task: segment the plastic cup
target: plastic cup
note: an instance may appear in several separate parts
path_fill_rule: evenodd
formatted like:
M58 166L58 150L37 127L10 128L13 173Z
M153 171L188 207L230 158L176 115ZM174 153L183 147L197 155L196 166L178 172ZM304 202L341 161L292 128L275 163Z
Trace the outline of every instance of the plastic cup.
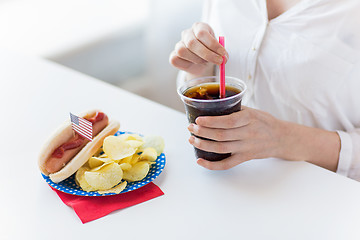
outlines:
M241 80L237 78L233 77L226 76L225 78L226 86L230 86L239 90L241 92L229 97L218 99L209 100L189 98L183 94L191 88L202 85L215 84L219 84L219 78L215 76L210 77L203 77L190 80L183 83L183 85L178 88L178 93L185 106L186 113L189 123L195 123L196 118L200 116L214 116L227 115L241 110L241 102L247 87L245 83ZM195 148L195 154L197 158L202 158L211 161L219 161L232 155L229 153L221 153L208 152ZM206 138L199 137L198 138L204 139ZM210 139L205 139L208 140L215 141Z

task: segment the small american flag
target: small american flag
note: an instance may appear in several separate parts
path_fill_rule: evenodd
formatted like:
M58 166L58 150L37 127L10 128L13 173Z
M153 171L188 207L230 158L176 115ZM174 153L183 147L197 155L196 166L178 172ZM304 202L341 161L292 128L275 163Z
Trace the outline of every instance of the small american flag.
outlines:
M71 113L70 112L70 116L73 130L75 131L82 136L91 141L92 141L92 123L86 120Z

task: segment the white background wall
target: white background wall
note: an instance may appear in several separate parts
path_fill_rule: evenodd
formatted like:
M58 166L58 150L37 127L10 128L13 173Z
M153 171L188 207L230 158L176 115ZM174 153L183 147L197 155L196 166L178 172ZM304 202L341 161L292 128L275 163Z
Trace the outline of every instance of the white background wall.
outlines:
M160 95L158 90L151 94L150 98L182 111L183 108L182 104L177 96L175 83L177 70L170 65L168 60L170 52L173 50L174 46L180 39L182 30L190 27L195 21L200 21L202 6L202 0L178 0L174 1L158 0L151 0L150 21L147 30L146 38L147 59L147 66L146 77L152 82L154 82L157 89L164 89Z
M148 98L179 110L184 109L176 93L175 83L177 70L168 63L169 54L180 39L181 31L190 27L196 21L200 21L203 0L58 0L0 0L0 47L46 58L131 91Z

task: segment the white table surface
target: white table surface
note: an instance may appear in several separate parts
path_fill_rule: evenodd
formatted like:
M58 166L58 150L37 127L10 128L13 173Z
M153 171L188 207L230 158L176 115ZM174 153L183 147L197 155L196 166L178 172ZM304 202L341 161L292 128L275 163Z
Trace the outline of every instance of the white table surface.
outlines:
M351 180L304 162L290 162L273 159L250 161L227 171L210 171L198 166L195 162L192 148L187 141L189 135L185 115L107 84L44 60L0 51L0 101L2 114L0 128L1 169L0 174L0 239L88 239L247 239L360 239L360 183ZM121 122L121 129L148 134L157 134L164 137L166 145L165 151L167 162L164 171L154 182L164 191L165 195L132 207L116 211L104 217L83 225L71 207L65 205L43 180L37 166L37 157L40 147L51 132L68 117L69 112L78 113L91 108L100 108L111 117Z

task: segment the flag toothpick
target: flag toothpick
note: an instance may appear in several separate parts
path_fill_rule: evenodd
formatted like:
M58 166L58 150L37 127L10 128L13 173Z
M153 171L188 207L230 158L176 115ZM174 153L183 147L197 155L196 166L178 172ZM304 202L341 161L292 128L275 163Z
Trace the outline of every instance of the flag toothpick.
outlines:
M71 113L70 112L70 117L72 125L72 129L80 135L82 136L90 141L92 141L92 123L83 118L77 116Z

